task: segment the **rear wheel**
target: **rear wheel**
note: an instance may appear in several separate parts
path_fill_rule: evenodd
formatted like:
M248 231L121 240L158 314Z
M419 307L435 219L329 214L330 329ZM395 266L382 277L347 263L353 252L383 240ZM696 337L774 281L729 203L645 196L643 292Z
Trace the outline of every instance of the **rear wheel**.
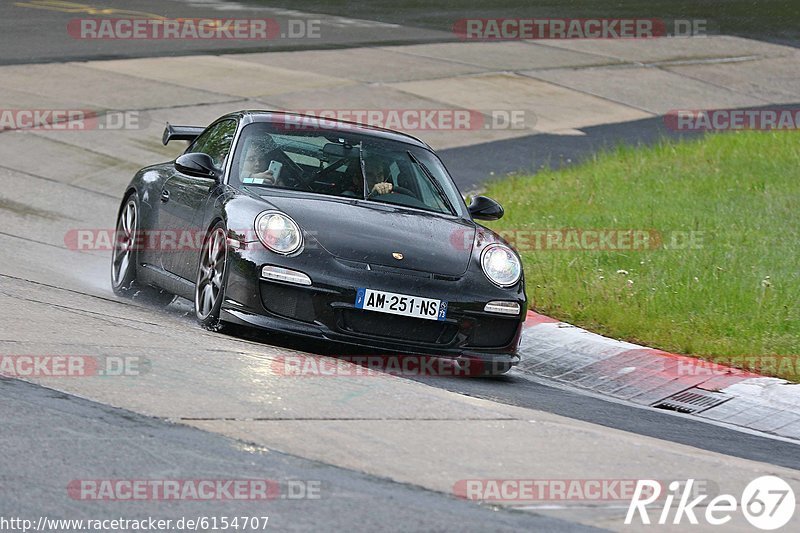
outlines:
M227 233L223 222L218 222L211 230L206 238L200 255L195 292L195 313L199 324L206 329L213 331L219 331L224 327L220 317L220 312L225 290L227 267Z
M111 283L113 292L119 296L141 300L163 306L167 305L174 299L174 295L161 289L137 283L137 236L140 224L139 216L140 212L138 200L135 194L130 194L126 200L118 218L113 246L111 268Z

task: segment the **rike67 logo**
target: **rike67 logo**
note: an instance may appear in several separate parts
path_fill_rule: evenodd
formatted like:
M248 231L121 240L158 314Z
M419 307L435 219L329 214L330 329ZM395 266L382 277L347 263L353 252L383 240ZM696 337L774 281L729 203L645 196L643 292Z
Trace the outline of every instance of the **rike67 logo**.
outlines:
M661 483L651 480L638 480L624 523L630 525L637 514L639 522L646 525L655 524L664 525L669 523L676 525L688 523L697 526L699 515L709 525L726 525L739 509L750 524L760 530L776 530L786 525L793 517L796 504L795 495L790 485L777 476L762 476L750 482L743 491L739 502L734 495L720 494L706 502L708 495L702 494L692 499L694 479L688 479L684 486L676 480L668 485L669 492L664 498ZM655 503L658 512L651 518L648 506ZM673 514L673 505L677 500L676 506ZM704 507L704 514L699 510Z

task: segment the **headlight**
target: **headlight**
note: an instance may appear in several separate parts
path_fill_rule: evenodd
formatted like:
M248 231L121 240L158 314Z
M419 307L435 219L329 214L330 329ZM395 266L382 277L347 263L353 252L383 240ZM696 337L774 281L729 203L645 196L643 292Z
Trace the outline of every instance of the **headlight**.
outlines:
M284 214L276 211L267 211L262 213L256 218L255 225L256 234L263 245L274 252L284 255L288 255L293 253L300 249L303 243L302 234L299 227L291 218Z
M508 287L517 283L521 276L522 270L521 265L519 260L512 250L503 245L497 244L491 244L484 249L481 255L481 266L487 278L494 283L502 287Z

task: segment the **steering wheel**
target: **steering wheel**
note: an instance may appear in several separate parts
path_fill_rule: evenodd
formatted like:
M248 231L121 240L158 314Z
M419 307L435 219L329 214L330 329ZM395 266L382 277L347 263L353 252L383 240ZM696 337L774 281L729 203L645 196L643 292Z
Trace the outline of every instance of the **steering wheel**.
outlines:
M398 186L392 188L392 193L402 194L413 197L413 198L417 199L416 195L410 190L404 187Z
M406 188L398 186L393 186L391 191L383 195L377 195L380 196L386 196L390 194L399 194L412 197L413 199L418 200L418 199L413 192ZM377 194L374 190L369 192L368 198L375 196Z

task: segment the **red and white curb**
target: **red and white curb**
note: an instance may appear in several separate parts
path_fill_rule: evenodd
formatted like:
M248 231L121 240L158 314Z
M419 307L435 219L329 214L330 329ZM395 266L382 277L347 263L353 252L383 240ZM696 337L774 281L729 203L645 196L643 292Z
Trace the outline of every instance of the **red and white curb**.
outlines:
M678 355L608 338L534 312L529 310L520 347L521 361L517 368L521 372L538 376L619 399L650 406L669 409L732 425L800 440L800 385L710 363L696 358Z

